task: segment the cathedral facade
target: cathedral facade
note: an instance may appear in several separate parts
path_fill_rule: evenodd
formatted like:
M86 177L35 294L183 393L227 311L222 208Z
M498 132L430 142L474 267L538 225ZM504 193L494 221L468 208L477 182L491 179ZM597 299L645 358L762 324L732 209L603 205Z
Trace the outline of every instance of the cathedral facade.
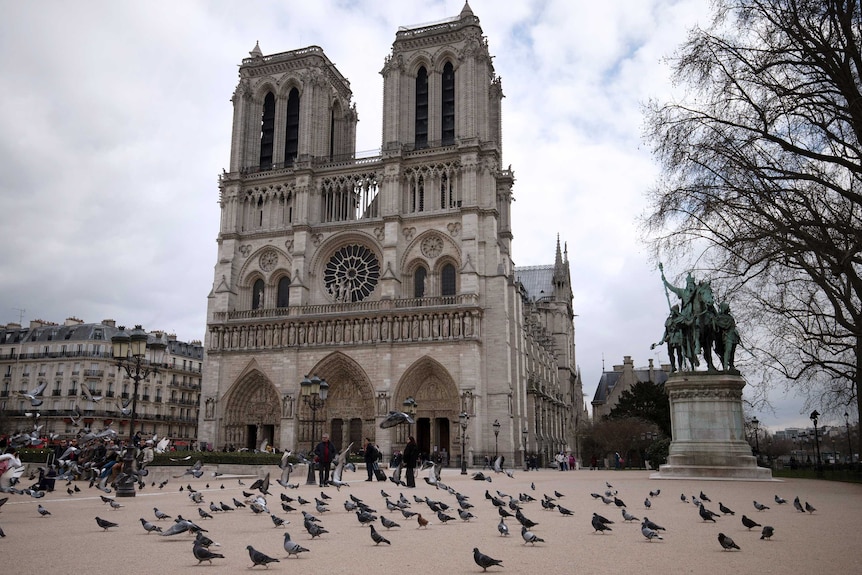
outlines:
M554 265L515 268L511 254L514 172L502 166L501 107L503 91L477 17L466 4L460 15L434 24L400 28L383 67L383 117L380 155L358 159L355 155L356 114L349 83L317 45L265 56L258 46L242 62L235 92L230 167L219 179L221 216L214 282L209 296L199 440L216 445L255 448L267 442L279 449L307 450L327 431L338 447L359 449L368 436L387 454L400 450L411 433L424 453L446 452L456 463L463 439L470 462L498 452L519 465L525 452L547 454L576 448L577 427L584 415L581 383L576 369L571 285L567 254L557 241ZM314 411L301 394L301 381L315 375L329 384L328 398ZM379 424L390 410L402 411L411 397L416 406L415 425L380 429ZM463 432L458 418L463 412L470 417Z

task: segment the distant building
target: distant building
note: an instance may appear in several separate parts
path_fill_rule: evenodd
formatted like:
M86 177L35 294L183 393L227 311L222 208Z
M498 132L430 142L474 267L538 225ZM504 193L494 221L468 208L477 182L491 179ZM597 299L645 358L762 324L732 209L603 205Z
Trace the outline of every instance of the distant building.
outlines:
M111 338L119 332L113 320L105 320L100 323L86 323L76 318L69 318L61 325L40 320L32 321L27 328L13 322L0 328L0 434L13 434L18 431L32 431L34 423L34 414L38 412L42 435L69 439L81 430L73 426L70 415L76 404L84 414L83 423L95 431L110 426L123 438L128 436L130 421L120 413L121 404L131 398L134 381L118 368L112 354ZM141 430L143 436L155 434L173 439L178 448L196 441L203 354L201 341L181 342L174 335L150 332L150 342L162 337L167 346L160 370L139 383L135 431ZM47 384L42 396L45 403L34 409L30 401L19 394L37 388L43 382ZM84 385L96 396L103 396L102 401L90 401L83 392Z
M614 365L613 370L603 372L592 401L593 410L592 417L594 422L609 414L618 403L622 392L631 389L637 382L650 382L663 385L669 377L670 365L662 365L657 369L650 358L648 367L635 368L631 356L624 356L623 365Z

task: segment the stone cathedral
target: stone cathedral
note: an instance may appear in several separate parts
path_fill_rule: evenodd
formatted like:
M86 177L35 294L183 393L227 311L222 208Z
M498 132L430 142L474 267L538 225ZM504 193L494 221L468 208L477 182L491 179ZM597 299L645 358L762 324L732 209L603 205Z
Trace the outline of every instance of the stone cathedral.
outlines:
M239 67L239 81L234 93L230 168L219 179L221 218L213 287L209 295L199 438L220 450L224 445L253 449L267 442L277 449L307 450L327 431L338 447L362 448L364 437L372 438L386 455L402 448L410 432L428 456L449 454L456 465L463 437L470 463L498 451L512 464L522 465L525 450L546 458L560 450L577 451L578 427L585 418L581 383L575 361L572 293L567 249L548 245L550 265L517 268L512 260L513 171L502 166L502 87L478 19L466 3L459 16L429 25L400 27L383 66L383 112L381 149L378 156L358 159L355 153L357 114L349 83L317 45L265 56L257 45ZM329 384L328 398L314 411L302 395L300 382L315 375ZM381 429L378 425L390 410L402 411L409 397L416 402L415 425ZM470 416L464 432L458 420L462 411Z

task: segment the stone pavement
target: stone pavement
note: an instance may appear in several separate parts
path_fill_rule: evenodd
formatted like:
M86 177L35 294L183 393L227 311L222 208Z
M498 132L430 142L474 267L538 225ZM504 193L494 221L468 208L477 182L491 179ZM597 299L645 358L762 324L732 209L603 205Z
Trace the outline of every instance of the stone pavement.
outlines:
M241 499L254 478L213 477L209 466L201 479L171 478L163 490L149 484L134 498L117 499L123 507L113 511L86 482L76 482L83 492L68 496L64 482L40 500L21 495L1 494L10 498L0 509L0 526L7 536L0 541L4 573L116 572L120 570L167 575L195 570L230 573L251 568L247 544L279 560L267 571L318 573L481 573L472 558L473 547L503 562L503 567L490 567L489 572L518 573L546 570L556 573L660 572L665 573L862 573L862 485L806 480L764 482L649 480L647 471L515 471L514 478L492 474L492 482L476 481L454 469L444 469L442 482L469 496L476 520L441 523L425 503L415 503L414 496L443 502L453 507L450 514L457 517L455 496L419 481L415 490L388 483L365 482L365 472L345 473L350 487L323 489L331 497L330 512L315 513L313 498L323 490L307 485L300 466L290 480L301 483L299 489L283 489L273 481L267 506L278 516L291 522L284 528L276 528L268 515L256 515L247 508L216 514L213 519L202 519L187 494L187 486L204 492L204 505ZM155 521L154 506L174 517L180 514L204 527L226 557L199 566L192 554L192 537L185 534L169 537L145 533L138 518L143 517L166 528L171 520ZM484 496L486 490L514 496L524 492L537 500L523 505L523 514L539 524L531 530L546 541L534 545L524 544L517 521L508 518L510 537L501 537L497 531L498 511ZM351 493L401 525L388 531L377 522L376 527L392 544L375 546L368 531L342 505ZM608 481L633 516L647 517L666 528L663 541L646 541L637 522L625 523L617 506L592 497L590 493L604 493ZM431 524L420 530L415 521L386 510L381 488L396 499L402 492ZM706 506L717 513L720 501L737 513L719 518L715 524L702 521L695 506L680 501L680 494L699 496L702 490L711 500ZM328 533L312 540L303 527L299 509L317 514ZM542 509L538 499L557 491L564 495L556 501L574 512L573 517ZM288 559L282 547L284 530L311 552ZM748 530L741 523L742 514L776 530L771 541L760 540L760 528ZM594 511L614 521L611 532L596 534L589 522ZM313 501L291 512L281 510L280 493ZM742 551L723 552L716 539L720 531L734 538ZM818 509L813 514L796 512L790 503L797 495ZM106 531L96 525L96 515L120 524ZM660 489L648 511L643 505L648 492ZM40 502L52 515L42 518L36 510ZM758 512L752 501L768 504L771 509ZM773 503L776 493L789 501L785 506ZM153 475L182 472L179 467Z

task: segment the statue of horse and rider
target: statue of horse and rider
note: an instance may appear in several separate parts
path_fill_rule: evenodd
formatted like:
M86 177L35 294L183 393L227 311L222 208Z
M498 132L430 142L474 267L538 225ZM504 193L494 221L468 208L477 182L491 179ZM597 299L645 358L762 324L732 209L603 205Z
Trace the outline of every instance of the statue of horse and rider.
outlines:
M722 302L716 310L714 296L710 283L706 281L696 282L692 275L688 274L685 287L677 287L670 284L664 276L663 267L659 264L662 280L665 286L670 313L665 323L665 332L661 341L650 348L666 342L671 364L671 371L695 371L700 364L699 355L704 358L708 371L717 371L713 362L712 351L717 354L725 372L735 372L734 357L739 338L735 321L726 302ZM678 296L681 302L676 305L670 305L669 291Z

